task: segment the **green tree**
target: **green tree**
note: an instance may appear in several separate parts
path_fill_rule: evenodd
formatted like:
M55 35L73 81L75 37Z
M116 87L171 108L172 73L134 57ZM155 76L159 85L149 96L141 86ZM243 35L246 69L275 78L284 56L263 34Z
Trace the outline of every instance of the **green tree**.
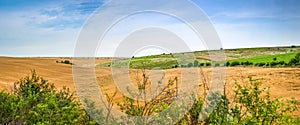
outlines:
M230 66L235 66L240 65L240 62L238 61L234 61L232 62L231 62Z
M300 65L300 52L298 53L297 53L295 57L291 59L289 63L287 64L292 65Z
M196 60L194 60L194 67L198 67L199 62Z
M189 67L193 67L193 63L188 63L187 67L188 66Z

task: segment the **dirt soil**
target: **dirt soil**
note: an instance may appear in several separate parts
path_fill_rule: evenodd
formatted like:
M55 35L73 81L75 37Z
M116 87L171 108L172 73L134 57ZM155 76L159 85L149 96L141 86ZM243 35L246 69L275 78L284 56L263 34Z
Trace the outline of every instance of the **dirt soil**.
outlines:
M64 60L67 58L20 58L4 57L0 57L0 90L11 91L13 87L13 83L17 81L21 78L26 76L30 74L30 70L36 70L37 74L43 77L48 80L52 83L54 83L57 88L61 88L65 86L69 87L71 91L75 91L73 80L72 69L72 65L65 64L55 62L58 61ZM233 90L232 86L234 83L236 81L242 84L247 84L248 76L252 76L254 79L262 82L263 86L270 86L271 96L274 98L281 98L285 99L293 97L300 101L300 68L272 68L250 67L230 67L225 69L226 73L226 81L227 85L226 89ZM117 90L115 85L116 79L112 77L112 72L110 68L106 67L99 67L95 66L97 81L103 93L108 93L106 94L111 95ZM146 73L149 73L153 83L158 81L162 79L162 74L165 74L165 79L164 77L163 82L173 78L178 77L179 81L179 86L181 86L181 77L184 76L188 80L193 78L189 78L189 75L181 75L182 69L170 69L163 72L164 71L146 71ZM138 72L140 73L140 70L130 69L132 70L122 72L114 73L114 75L119 76L123 76L128 77L127 73L129 72L129 79L136 85L137 78L141 78L135 74ZM209 68L205 68L201 70L203 70L204 74L208 81L212 80L211 74L213 69ZM112 61L109 59L95 59L95 65L97 64L106 63ZM115 99L117 101L121 101L123 96L118 90ZM201 79L199 82L200 87L203 81ZM294 114L296 115L300 115L299 111ZM196 82L194 81L186 81L189 82ZM89 90L88 85L86 90ZM201 74L198 75L202 78ZM187 69L188 71L192 69ZM196 69L199 71L201 69ZM150 84L148 87L152 85Z

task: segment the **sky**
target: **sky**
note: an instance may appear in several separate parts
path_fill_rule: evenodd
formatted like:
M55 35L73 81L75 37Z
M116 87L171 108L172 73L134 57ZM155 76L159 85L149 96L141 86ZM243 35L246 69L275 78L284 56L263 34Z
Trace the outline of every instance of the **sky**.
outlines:
M0 0L0 56L26 56L73 56L78 36L91 15L102 8L109 0L72 0L68 1L54 0ZM201 8L211 21L222 43L223 48L243 48L252 47L275 46L283 46L300 45L300 9L298 9L300 5L300 0L206 0L192 0L197 6ZM195 43L196 39L189 30L180 30L185 29L182 25L178 25L178 21L171 18L157 14L139 14L124 20L111 29L107 38L105 38L103 44L98 48L97 56L112 56L119 43L114 41L120 40L125 37L128 29L128 24L135 24L135 26L151 25L168 27L166 29L172 30L176 33L181 34L186 41L193 51L206 49L205 47ZM150 53L151 49L147 49L144 53ZM149 23L149 17L151 17L151 23ZM155 51L162 51L151 48Z

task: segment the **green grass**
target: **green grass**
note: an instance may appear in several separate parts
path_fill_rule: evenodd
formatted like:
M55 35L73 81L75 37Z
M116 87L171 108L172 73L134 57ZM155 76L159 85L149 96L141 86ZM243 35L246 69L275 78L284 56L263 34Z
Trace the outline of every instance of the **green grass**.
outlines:
M253 64L258 63L265 63L274 61L274 58L276 58L276 61L283 61L287 63L294 57L295 57L296 53L289 53L285 54L278 54L272 55L260 56L248 58L242 58L234 60L230 60L229 62L237 61L241 62L245 62L247 61L255 63Z
M111 65L116 68L127 67L129 64L129 68L138 69L144 68L149 69L159 68L162 69L168 69L172 68L179 67L179 66L176 59L170 58L156 58L150 59L152 58L147 59L143 59L139 58L141 59L135 59L119 60L114 63L115 64L107 63L106 63L98 65L98 66L107 67Z

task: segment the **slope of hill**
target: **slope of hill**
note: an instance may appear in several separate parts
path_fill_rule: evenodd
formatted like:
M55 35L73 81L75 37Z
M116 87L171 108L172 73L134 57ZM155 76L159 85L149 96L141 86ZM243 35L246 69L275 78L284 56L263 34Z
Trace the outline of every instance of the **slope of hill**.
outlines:
M130 66L130 68L134 68L139 69L145 67L148 69L152 69L156 67L160 67L162 69L167 69L181 67L190 67L195 65L193 61L197 61L197 66L205 66L206 63L219 63L224 65L224 61L218 62L225 59L230 62L237 61L250 61L254 64L263 62L268 63L272 62L276 57L275 61L283 61L287 64L296 54L296 53L300 52L300 46L292 46L290 47L280 47L252 48L230 49L222 50L202 51L179 53L155 55L140 57L136 57L124 59L117 59L112 65L110 62L102 64L98 64L98 66L105 67L111 67L109 66L119 67ZM195 57L192 59L186 59L190 60L182 63L178 63L177 57L187 57L188 53L189 54ZM218 53L215 55L210 53ZM194 64L188 64L192 62ZM211 64L206 66L212 66Z

